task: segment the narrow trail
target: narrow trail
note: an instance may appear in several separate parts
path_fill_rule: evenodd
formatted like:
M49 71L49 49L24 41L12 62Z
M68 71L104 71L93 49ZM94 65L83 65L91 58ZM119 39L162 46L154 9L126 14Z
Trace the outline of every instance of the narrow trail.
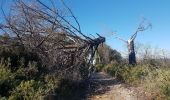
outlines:
M129 87L127 87L123 84L119 82L114 78L102 72L98 73L94 73L94 76L93 74L90 80L90 84L91 84L89 88L90 89L90 93L88 97L88 100L151 100L145 95L146 94L139 91L135 88Z

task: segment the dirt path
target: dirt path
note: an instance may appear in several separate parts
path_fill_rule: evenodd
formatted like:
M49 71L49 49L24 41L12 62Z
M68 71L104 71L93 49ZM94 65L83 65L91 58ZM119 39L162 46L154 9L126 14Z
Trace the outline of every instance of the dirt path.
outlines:
M114 78L113 78L110 76L104 73L100 72L101 73L96 73L93 75L92 76L90 80L91 84L89 88L91 92L90 93L88 100L151 100L145 96L144 93L140 93L140 91L136 90L136 88L129 87L125 87L125 85L121 83L120 83Z

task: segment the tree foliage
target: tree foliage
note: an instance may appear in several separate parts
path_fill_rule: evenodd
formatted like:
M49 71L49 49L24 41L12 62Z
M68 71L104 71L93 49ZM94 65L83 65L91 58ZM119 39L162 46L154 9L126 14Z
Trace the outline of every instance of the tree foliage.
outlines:
M98 49L99 59L100 61L98 62L105 64L107 64L111 62L112 61L120 62L122 59L121 54L116 50L114 50L107 45L105 44L101 45L100 45Z

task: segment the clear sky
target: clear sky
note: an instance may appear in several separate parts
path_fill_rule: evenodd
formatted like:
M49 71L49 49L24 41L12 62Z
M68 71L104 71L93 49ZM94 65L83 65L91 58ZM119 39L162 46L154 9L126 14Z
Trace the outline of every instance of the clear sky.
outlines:
M160 47L161 48L170 50L170 0L67 0L66 2L73 11L79 21L81 25L82 31L87 34L90 34L99 33L104 36L106 36L106 43L114 49L116 49L119 51L124 51L125 47L124 43L114 38L114 36L110 34L112 30L113 31L117 31L117 35L118 34L123 38L127 40L130 36L136 29L141 20L142 16L146 18L151 22L153 26L151 30L147 30L141 33L139 33L135 41L142 43Z
M114 37L111 33L112 31L116 31L121 37L127 40L130 36L136 29L141 20L142 16L148 19L152 24L152 29L139 33L135 41L146 44L150 44L154 46L157 46L161 48L170 50L170 44L169 46L170 40L170 0L65 0L66 4L71 8L78 20L81 26L82 32L88 35L98 33L106 37L106 43L114 49L115 49L119 51L124 51L125 49L125 44L119 40ZM43 0L46 2L49 0Z

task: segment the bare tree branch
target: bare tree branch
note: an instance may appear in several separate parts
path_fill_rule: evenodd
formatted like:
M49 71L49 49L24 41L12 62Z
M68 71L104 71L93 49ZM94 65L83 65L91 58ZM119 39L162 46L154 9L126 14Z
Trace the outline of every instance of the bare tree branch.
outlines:
M68 10L76 22L78 26L79 31L81 32L81 28L79 23L77 19L70 8L65 4L64 0L61 0L62 3Z
M73 19L77 24L76 26L69 20L64 17L60 12L59 14L59 9L55 8L55 4L52 4L52 7L46 6L48 5L44 3L39 0L35 0L31 5L30 1L18 0L16 0L14 4L11 6L12 8L11 14L10 14L4 18L6 22L0 24L0 29L3 30L7 30L16 36L14 37L19 40L19 43L23 44L24 48L27 50L38 54L42 61L45 66L48 66L49 70L56 71L60 73L70 72L73 73L77 72L78 73L82 73L78 70L85 67L87 72L84 76L88 76L87 73L90 74L92 70L91 68L93 63L93 59L96 51L99 45L105 42L105 38L97 34L99 36L93 39L81 32L80 23L79 25L78 21L69 7L65 4L63 0L61 0L61 1L63 5L69 12L73 18ZM76 27L78 24L78 28Z

